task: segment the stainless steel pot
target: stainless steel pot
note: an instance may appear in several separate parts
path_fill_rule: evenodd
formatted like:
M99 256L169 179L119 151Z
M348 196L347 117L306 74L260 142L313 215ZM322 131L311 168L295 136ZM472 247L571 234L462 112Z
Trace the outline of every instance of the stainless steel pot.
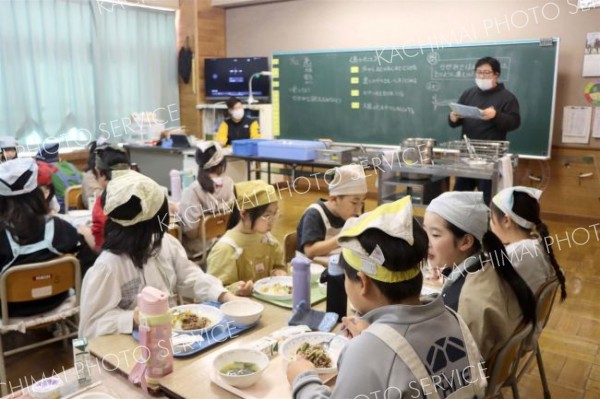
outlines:
M431 138L407 138L402 141L401 146L401 160L404 164L417 166L418 165L429 165L433 164L433 149L436 143L436 140ZM410 173L402 173L402 177L411 180L418 180L427 179L432 176L428 174Z

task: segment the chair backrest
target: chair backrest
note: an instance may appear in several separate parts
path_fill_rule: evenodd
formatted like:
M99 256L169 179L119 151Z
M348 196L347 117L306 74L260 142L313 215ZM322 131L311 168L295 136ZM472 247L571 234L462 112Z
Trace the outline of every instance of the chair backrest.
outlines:
M518 326L515 332L512 336L487 365L488 373L489 377L486 397L492 396L493 397L499 393L500 389L508 381L516 377L520 358L519 353L524 340L531 334L533 327L531 323Z
M77 297L77 305L79 305L79 294L81 283L81 275L79 261L73 255L66 255L55 259L44 262L34 263L12 266L2 273L0 277L0 297L3 323L7 323L8 317L8 303L24 302L42 299L65 292L74 287Z
M548 321L554 302L559 286L558 278L554 277L543 284L538 290L536 294L536 325L535 332L539 334L545 327Z
M171 235L177 239L181 242L182 240L182 231L181 227L177 224L173 223L174 224L170 224L168 228L167 233Z
M65 212L71 209L85 209L84 207L82 195L82 185L74 185L70 186L66 189L65 196Z
M211 239L218 238L225 234L227 230L227 226L232 213L233 212L222 212L224 213L212 214L205 214L199 227L200 228L199 235L202 239L203 259L206 260L208 251L208 244Z
M295 255L297 242L297 231L292 232L288 233L284 236L284 260L287 265L292 259Z

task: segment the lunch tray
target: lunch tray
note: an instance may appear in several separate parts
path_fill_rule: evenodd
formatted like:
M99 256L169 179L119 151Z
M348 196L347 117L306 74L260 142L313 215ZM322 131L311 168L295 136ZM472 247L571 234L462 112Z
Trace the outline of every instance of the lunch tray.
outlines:
M210 377L212 383L229 392L243 399L278 399L291 397L291 389L286 376L287 363L283 356L279 354L271 359L267 368L263 373L260 380L255 384L246 388L236 388L230 385L218 376L215 370L211 370ZM326 374L318 374L320 379L325 385L337 376L337 372ZM211 362L218 354L211 354Z
M253 297L262 301L278 306L288 309L292 309L293 307L292 299L284 300L280 300L269 298L263 296L259 293L253 291ZM324 292L323 288L318 285L313 284L311 287L311 305L314 305L323 301L327 298L326 292Z
M258 325L260 318L257 322L247 326L241 327L234 325L231 323L223 322L207 331L200 334L187 334L190 335L197 336L202 339L193 340L191 343L186 343L183 350L178 350L174 349L173 354L173 358L181 358L191 356L220 344L234 338ZM218 302L209 301L202 304L218 308L222 305ZM139 341L139 337L138 330L134 330L132 333L133 338L137 341Z

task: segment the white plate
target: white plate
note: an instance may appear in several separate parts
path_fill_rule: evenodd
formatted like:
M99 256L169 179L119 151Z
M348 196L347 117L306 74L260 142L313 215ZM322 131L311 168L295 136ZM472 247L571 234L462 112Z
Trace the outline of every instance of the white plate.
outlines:
M264 278L255 282L254 287L254 292L263 297L268 299L281 300L287 300L292 299L292 294L283 292L274 292L275 287L287 286L292 287L292 276L277 276L275 277L270 277Z
M67 216L75 218L86 217L86 216L91 217L92 215L92 211L90 210L71 210L67 212Z
M174 332L185 333L201 333L209 330L223 321L224 317L223 313L219 309L212 306L197 304L189 304L187 305L178 306L170 309L171 315L174 316L184 313L186 311L190 311L201 317L205 317L210 320L210 324L206 327L201 329L187 330L181 329L180 322L175 322L172 329Z
M331 333L317 332L309 332L290 337L281 344L280 353L288 362L295 360L297 356L296 351L302 344L306 342L312 345L328 341L333 337L335 337L331 342L327 353L331 359L332 366L329 368L316 368L315 371L319 374L336 373L338 359L341 352L349 340L344 336Z

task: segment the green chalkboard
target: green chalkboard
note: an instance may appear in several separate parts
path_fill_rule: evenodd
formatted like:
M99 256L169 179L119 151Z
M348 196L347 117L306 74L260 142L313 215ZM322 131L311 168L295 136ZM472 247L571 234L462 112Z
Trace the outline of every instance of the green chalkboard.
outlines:
M461 128L452 129L447 125L448 103L456 101L464 90L474 85L473 69L478 58L491 55L501 62L501 81L519 99L522 121L520 128L509 133L510 151L524 157L547 158L550 150L557 69L558 39L543 39L511 42L483 43L446 47L425 46L295 53L274 53L273 58L273 87L274 133L281 138L307 139L328 138L339 142L398 145L405 137L425 137L437 139L438 143L461 139Z

